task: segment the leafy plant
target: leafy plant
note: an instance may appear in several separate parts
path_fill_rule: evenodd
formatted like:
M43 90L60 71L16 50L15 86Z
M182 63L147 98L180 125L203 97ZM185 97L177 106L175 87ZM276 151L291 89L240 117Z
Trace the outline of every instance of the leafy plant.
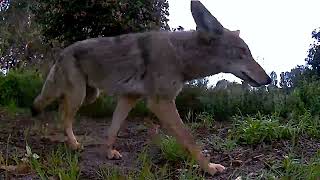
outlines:
M283 139L289 139L299 131L299 129L288 125L283 125L279 122L279 118L275 116L262 116L258 114L257 116L253 117L239 118L241 117L235 117L235 122L234 129L231 133L231 136L236 139L238 143L245 144L255 144L263 142L269 142L274 140Z
M79 156L76 152L72 152L64 146L59 146L56 150L52 151L47 157L44 157L47 159L31 158L30 162L32 167L41 178L42 179L48 179L49 177L53 177L57 178L61 180L74 180L79 179L80 173L80 168L78 163L79 161ZM31 156L33 157L34 155Z
M177 143L176 139L170 136L164 135L163 136L158 144L165 159L171 162L177 162L187 160L189 155L188 154L186 150L178 143Z

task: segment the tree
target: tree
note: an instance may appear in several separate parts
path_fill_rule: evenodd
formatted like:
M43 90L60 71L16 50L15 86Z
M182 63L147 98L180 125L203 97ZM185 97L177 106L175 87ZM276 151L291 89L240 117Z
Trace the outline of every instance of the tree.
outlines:
M314 40L313 44L310 45L310 49L309 49L307 58L305 59L307 63L307 64L311 66L311 71L316 75L319 77L320 77L320 28L318 28L312 31L312 37Z
M270 73L270 77L272 81L271 84L272 86L277 87L278 81L277 75L275 71L273 71Z
M184 31L184 28L181 26L176 27L178 28L172 28L172 31Z
M208 83L209 81L207 77L204 77L206 78L195 79L187 82L187 85L190 85L195 86L201 88L207 88Z
M0 3L0 12L6 11L8 9L10 5L10 1L8 0L1 0Z
M286 90L290 90L298 86L299 86L300 80L302 80L305 72L306 72L306 67L301 65L299 65L289 71L283 72L281 72L280 77L280 87Z
M14 1L1 1L7 3L7 6L3 6L0 12L1 19L0 20L0 32L1 36L0 41L0 66L1 70L7 71L10 69L24 66L29 63L36 59L36 54L31 54L27 51L29 42L35 40L40 35L38 29L37 25L33 23L33 17L30 8L33 4L33 0L16 0Z
M169 30L168 19L169 12L168 11L169 5L167 0L103 0L105 1L91 0L82 1L76 0L34 0L37 2L33 9L36 18L36 22L40 25L46 42L54 44L57 43L63 47L64 47L76 41L102 36L113 36L126 33L135 32L142 32L148 30Z

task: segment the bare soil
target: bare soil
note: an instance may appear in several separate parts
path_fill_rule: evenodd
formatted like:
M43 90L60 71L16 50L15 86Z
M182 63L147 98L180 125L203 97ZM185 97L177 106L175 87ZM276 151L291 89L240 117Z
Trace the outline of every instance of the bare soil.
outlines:
M314 155L320 147L320 141L305 137L300 137L293 149L291 141L283 141L273 142L269 144L261 144L254 146L237 146L230 151L219 148L214 145L214 137L225 139L230 125L226 123L217 123L213 129L199 128L194 134L199 142L204 144L204 149L210 156L212 162L220 163L226 167L226 171L213 177L207 176L207 179L235 179L240 176L244 175L255 179L259 177L263 171L269 169L271 165L277 161L281 160L290 152L300 155L307 159ZM118 167L125 171L128 170L138 170L139 165L137 160L138 156L146 145L150 145L151 137L145 122L140 118L129 118L127 125L120 134L115 145L116 149L120 151L123 156L122 160L108 160L105 155L101 146L104 142L110 121L110 119L92 119L85 117L78 117L74 129L79 141L83 143L84 149L81 153L80 161L81 173L81 179L98 179L97 172L98 168L103 166ZM60 122L56 120L55 115L51 113L46 114L41 117L36 119L32 118L26 113L10 115L6 112L0 109L0 153L4 157L8 157L10 163L14 163L13 158L15 156L22 158L25 153L25 146L27 142L32 147L32 151L38 154L42 157L49 153L58 145L64 143L64 134ZM161 159L160 150L153 146L148 146L150 154L153 162L160 166L165 162ZM38 179L34 173L28 173L24 175L9 174L10 179ZM4 179L6 172L0 169L0 179Z

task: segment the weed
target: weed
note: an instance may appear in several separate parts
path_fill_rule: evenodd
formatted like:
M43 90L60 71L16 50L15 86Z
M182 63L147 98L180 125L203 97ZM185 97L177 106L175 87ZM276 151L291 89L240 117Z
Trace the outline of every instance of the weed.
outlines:
M175 138L172 137L167 135L163 135L159 143L160 144L158 144L165 159L171 162L177 162L187 160L189 156L188 155L187 151L177 142Z
M39 74L34 71L28 70L21 71L17 70L11 70L8 75L4 76L0 76L0 105L6 106L7 105L13 104L19 107L30 107L36 95L40 92L41 88L42 80L39 75Z
M117 168L113 167L100 167L98 171L97 172L98 178L104 180L125 180L126 178L126 177L122 175L121 171Z
M190 111L187 116L188 118L187 122L191 122L190 125L191 125L191 129L195 129L199 128L204 127L208 129L209 129L213 128L214 124L214 120L212 114L210 114L206 112L202 112L198 114L197 113L193 119L192 115L191 111Z
M203 180L205 179L203 171L202 173L198 165L195 165L195 161L185 161L187 162L183 163L184 165L180 170L180 171L178 175L178 179L181 180Z
M52 176L61 180L74 180L79 179L80 173L80 169L78 163L79 155L76 153L72 152L65 146L59 146L56 150L52 151L46 158L41 161L40 160L40 159L35 158L31 158L30 162L31 166L36 172L41 179L47 179Z
M218 136L214 135L210 135L205 141L207 141L205 142L211 145L211 147L215 148L215 149L224 151L229 152L236 148L237 145L236 140L229 138L223 139Z
M233 131L231 131L231 137L237 140L237 142L244 144L255 144L263 142L269 142L274 140L283 139L288 139L294 136L300 129L293 127L289 125L282 125L279 121L279 117L275 116L263 116L259 114L254 117L244 117L246 118L235 117L235 125Z
M260 176L264 179L285 179L283 180L290 179L298 179L305 180L303 179L310 180L319 179L320 177L320 152L318 152L308 161L310 162L305 161L302 157L302 159L295 158L295 157L292 153L287 156L285 156L283 160L278 162L272 166L270 166L269 170L265 170L259 174L261 174Z

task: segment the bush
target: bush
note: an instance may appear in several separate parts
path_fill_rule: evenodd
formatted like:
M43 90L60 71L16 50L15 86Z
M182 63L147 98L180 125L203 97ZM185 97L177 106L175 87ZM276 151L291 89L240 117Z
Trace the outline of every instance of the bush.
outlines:
M34 71L28 70L21 71L19 70L12 70L5 76L0 76L0 105L3 106L7 106L13 103L19 107L27 108L30 107L33 102L34 98L40 93L42 84L42 79L40 75Z
M238 143L243 144L255 144L263 142L270 142L275 140L284 139L289 139L293 137L300 132L300 129L289 125L282 125L280 122L279 117L275 116L265 116L257 115L254 117L249 117L243 118L235 117L235 123L233 131L232 131L230 136L237 140Z
M299 98L301 102L304 106L306 109L310 110L310 111L312 115L316 115L320 113L320 81L306 82L305 80L302 84L301 82L301 86L297 87L294 93L293 94Z
M275 89L267 91L264 87L256 89L251 89L245 88L240 84L233 83L225 89L221 89L211 88L207 89L202 87L190 86L191 85L186 86L178 96L176 102L179 112L184 118L190 111L194 114L198 114L202 112L206 112L212 115L214 119L219 120L226 120L231 119L232 116L237 115L254 115L258 113L264 114L266 115L275 112L284 116L288 115L285 101L288 99L286 94L285 94L279 89Z

